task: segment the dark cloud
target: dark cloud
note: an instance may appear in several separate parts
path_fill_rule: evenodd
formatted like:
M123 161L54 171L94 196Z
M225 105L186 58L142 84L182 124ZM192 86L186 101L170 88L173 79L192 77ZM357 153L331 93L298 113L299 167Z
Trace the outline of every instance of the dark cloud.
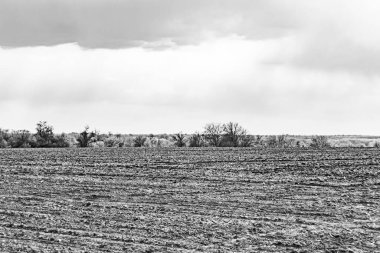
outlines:
M175 0L83 0L79 1L69 0L1 0L0 5L0 46L7 47L18 47L44 45L52 45L77 42L81 47L96 48L117 48L137 46L147 42L153 42L167 39L177 44L190 44L197 43L211 34L215 36L223 36L234 34L256 39L268 38L281 36L287 33L289 29L295 25L295 21L285 8L276 8L276 1L268 0Z
M80 129L84 123L101 126L108 130L124 132L137 132L194 130L206 122L235 120L264 133L283 131L295 132L334 133L342 131L348 133L375 133L379 120L374 121L379 106L380 84L380 4L375 1L320 0L316 1L287 0L24 0L0 0L0 114L12 128L24 127L26 121L34 123L38 119L60 122L62 129ZM116 123L121 127L111 129Z
M114 48L141 47L159 50L180 45L197 44L212 36L221 37L232 35L239 35L247 39L258 40L285 37L292 37L295 41L295 52L285 59L275 56L272 62L292 65L298 67L331 71L355 71L367 74L378 74L380 69L380 48L371 45L380 44L378 29L379 18L376 10L380 8L374 3L363 3L354 0L349 3L337 0L332 1L322 0L314 2L291 0L80 0L1 0L0 5L0 47L9 47L48 46L67 43L75 43L85 48Z

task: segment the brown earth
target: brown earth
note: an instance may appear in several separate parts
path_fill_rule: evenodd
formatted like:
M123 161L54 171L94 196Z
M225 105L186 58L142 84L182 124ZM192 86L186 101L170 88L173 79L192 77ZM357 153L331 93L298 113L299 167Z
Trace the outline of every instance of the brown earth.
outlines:
M48 149L0 150L0 252L260 252L380 252L380 151L375 149L354 149L306 150L209 148L179 149L110 148L106 149Z

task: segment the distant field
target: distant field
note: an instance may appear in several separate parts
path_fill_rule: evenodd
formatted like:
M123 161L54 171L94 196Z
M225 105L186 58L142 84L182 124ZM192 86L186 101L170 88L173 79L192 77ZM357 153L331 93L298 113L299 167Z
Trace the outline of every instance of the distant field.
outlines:
M234 252L380 252L380 149L347 148L324 150L293 150L240 148L191 148L177 149L111 148L101 149L0 149L0 252Z
M377 144L380 145L380 137L378 136L374 136L354 135L329 135L327 136L329 144L333 147L373 147ZM303 135L299 136L295 135L291 135L287 136L288 139L292 139L301 143L301 145L305 146L309 146L312 141L313 136L307 136Z

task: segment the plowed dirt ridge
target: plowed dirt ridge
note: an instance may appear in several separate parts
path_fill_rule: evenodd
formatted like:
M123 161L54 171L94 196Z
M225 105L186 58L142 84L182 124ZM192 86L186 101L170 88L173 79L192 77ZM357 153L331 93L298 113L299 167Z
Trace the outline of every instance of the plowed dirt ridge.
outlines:
M375 149L350 149L308 150L208 148L180 149L109 148L105 149L48 149L0 150L0 252L380 252L380 151Z

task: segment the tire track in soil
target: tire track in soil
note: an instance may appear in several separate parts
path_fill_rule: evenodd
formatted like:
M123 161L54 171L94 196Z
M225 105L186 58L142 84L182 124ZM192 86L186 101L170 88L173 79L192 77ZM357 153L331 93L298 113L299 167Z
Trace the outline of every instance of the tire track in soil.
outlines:
M41 235L49 236L53 235L56 236L81 239L88 239L97 241L103 243L114 243L135 245L142 246L152 246L152 244L146 243L142 243L132 242L131 239L122 239L124 238L116 239L104 238L100 236L99 237L80 234L81 233L91 233L90 231L86 231L74 230L65 231L61 230L56 232L45 232L43 228L36 228L38 227L30 228L19 228L12 226L7 226L3 224L0 224L0 228L11 228L11 230L17 230L21 232L30 231L37 232ZM58 244L49 240L43 240L39 239L40 242L51 244ZM12 238L15 240L26 240L30 241L33 239L17 238ZM111 237L111 234L102 234L102 236L107 237L107 236ZM159 244L155 246L165 246ZM180 246L176 248L181 248ZM182 248L185 249L187 248Z
M276 252L291 252L339 250L373 252L380 247L379 229L380 225L380 151L372 149L290 150L275 149L261 150L252 148L236 149L227 148L181 149L123 149L0 150L0 195L3 202L0 206L0 248L10 250L19 248L13 239L24 240L23 247L32 247L36 242L46 252L69 247L94 252L157 251L242 252L253 251ZM62 238L64 244L43 239L45 237ZM56 228L56 233L45 232Z

